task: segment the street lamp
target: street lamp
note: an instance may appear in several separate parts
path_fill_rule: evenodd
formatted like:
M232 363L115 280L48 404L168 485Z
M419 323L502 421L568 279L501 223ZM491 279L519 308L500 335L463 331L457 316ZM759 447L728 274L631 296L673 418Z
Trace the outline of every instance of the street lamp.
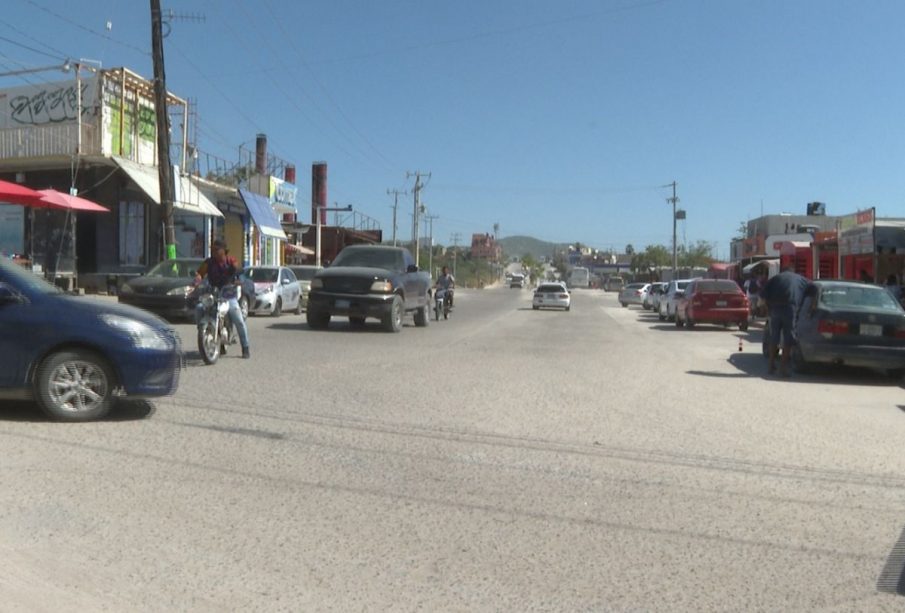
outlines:
M342 211L347 212L352 212L352 206L351 204L344 207L336 207L316 206L316 265L319 269L321 266L321 232L322 228L321 217L321 212L338 212Z

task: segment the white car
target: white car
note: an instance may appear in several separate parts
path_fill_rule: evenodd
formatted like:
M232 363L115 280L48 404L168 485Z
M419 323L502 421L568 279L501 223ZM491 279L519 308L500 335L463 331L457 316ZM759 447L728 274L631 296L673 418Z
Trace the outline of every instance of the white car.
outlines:
M631 304L642 306L644 296L650 285L646 283L630 283L623 288L619 294L618 299L620 303L624 308Z
M648 310L658 311L660 299L666 289L668 284L663 282L655 282L657 283L652 283L648 291L645 296L642 307Z
M293 311L297 314L301 314L303 306L300 285L294 273L286 266L254 266L246 269L244 273L254 284L255 292L254 301L249 306L249 312L253 314L268 314L275 317L280 316L284 310Z
M560 282L543 282L535 291L533 297L533 309L537 310L541 308L559 308L569 312L571 305L571 296L565 284Z
M665 292L660 298L658 310L659 319L661 322L665 320L674 321L678 299L683 295L686 287L693 279L679 279L681 280L670 281Z

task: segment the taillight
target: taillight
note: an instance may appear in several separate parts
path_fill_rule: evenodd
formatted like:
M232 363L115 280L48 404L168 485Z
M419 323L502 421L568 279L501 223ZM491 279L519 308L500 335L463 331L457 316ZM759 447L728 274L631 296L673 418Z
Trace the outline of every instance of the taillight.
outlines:
M635 290L635 294L636 296L640 296L642 294L641 290Z
M901 339L905 339L905 328L895 329L894 336L897 338Z
M848 334L849 330L849 322L842 320L835 320L827 319L818 321L818 332L826 337L830 337L834 335Z
M570 296L567 294L559 294L559 296L557 297L564 299L568 298Z

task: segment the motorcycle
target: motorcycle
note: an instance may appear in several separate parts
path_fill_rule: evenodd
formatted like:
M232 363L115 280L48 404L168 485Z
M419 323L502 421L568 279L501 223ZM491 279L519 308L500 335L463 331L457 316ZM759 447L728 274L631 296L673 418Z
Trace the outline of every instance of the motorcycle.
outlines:
M198 348L202 358L206 364L211 365L215 364L220 356L226 354L228 345L236 343L237 333L230 320L229 309L229 298L226 294L236 292L241 295L241 287L227 285L222 288L216 288L206 285L199 288L198 300L202 307L202 314L198 327Z
M434 304L435 320L439 321L441 313L442 313L444 319L448 319L451 308L451 299L452 289L441 289L439 288L435 290L434 297Z

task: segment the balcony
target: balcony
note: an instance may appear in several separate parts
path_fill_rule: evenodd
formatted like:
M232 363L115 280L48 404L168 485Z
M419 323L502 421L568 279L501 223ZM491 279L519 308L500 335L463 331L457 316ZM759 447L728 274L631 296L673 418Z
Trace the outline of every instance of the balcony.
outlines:
M0 129L0 162L4 167L9 166L11 162L39 158L52 158L69 157L76 153L78 142L78 126L74 123L42 124ZM102 155L101 142L97 125L84 123L80 126L82 131L81 154L86 155Z

